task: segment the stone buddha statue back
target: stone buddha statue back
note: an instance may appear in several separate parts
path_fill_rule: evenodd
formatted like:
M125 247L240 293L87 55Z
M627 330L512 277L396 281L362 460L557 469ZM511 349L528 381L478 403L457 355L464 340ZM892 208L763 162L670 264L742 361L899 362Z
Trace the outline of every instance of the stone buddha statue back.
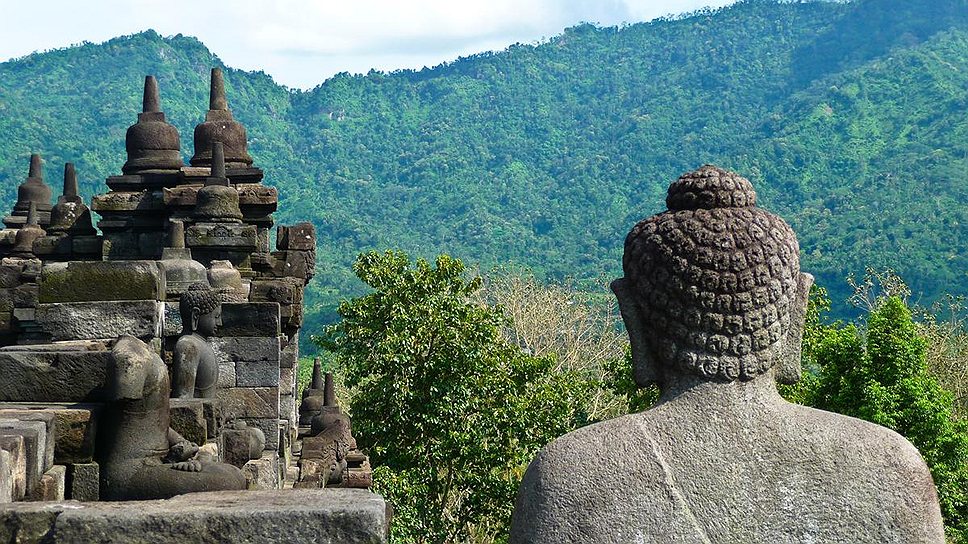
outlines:
M636 383L657 383L662 393L658 404L647 411L584 427L554 441L537 454L521 483L512 523L511 543L593 542L598 543L679 543L884 542L944 544L943 528L935 488L928 469L914 447L894 431L860 420L788 403L777 393L776 382L793 383L799 379L802 329L811 276L800 272L797 238L784 220L756 206L756 195L748 180L708 165L681 177L669 188L666 211L637 223L625 240L624 277L612 283L631 342Z

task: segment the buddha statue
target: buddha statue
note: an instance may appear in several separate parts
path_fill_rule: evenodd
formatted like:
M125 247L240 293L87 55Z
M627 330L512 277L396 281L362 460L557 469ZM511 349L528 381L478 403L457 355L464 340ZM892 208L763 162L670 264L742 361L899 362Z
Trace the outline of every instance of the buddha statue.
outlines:
M758 207L750 181L711 165L681 176L668 190L668 210L637 223L625 240L624 277L612 283L631 342L635 380L639 385L658 384L661 394L658 404L648 410L581 428L553 441L538 453L523 478L512 516L511 544L581 542L610 543L656 542L701 543L860 542L944 543L941 514L932 477L917 450L899 434L871 423L786 402L777 392L776 382L794 383L800 376L800 343L811 276L800 272L798 243L793 231L782 219Z
M247 151L247 136L245 127L235 120L227 102L223 73L220 68L213 68L211 72L210 93L210 106L204 122L196 126L194 133L194 144L195 154L189 162L194 166L213 166L214 142L221 142L225 148L225 160L229 168L246 168L252 166L253 160Z
M186 440L169 427L169 379L165 366L158 354L153 352L139 339L123 335L113 346L109 389L113 402L108 404L99 421L96 450L100 467L100 498L107 500L163 499L190 492L246 489L246 479L239 469L230 465L195 459L199 447Z
M143 95L143 112L138 115L137 123L129 127L126 134L125 143L128 159L121 169L126 174L164 173L178 171L183 165L180 150L179 134L176 128L167 122L165 115L161 110L160 95L157 79L153 76L146 76Z
M216 331L221 322L221 302L218 293L204 283L196 283L189 286L178 303L183 326L182 336L178 339L173 350L172 371L172 398L215 398L219 369L214 351L208 340Z

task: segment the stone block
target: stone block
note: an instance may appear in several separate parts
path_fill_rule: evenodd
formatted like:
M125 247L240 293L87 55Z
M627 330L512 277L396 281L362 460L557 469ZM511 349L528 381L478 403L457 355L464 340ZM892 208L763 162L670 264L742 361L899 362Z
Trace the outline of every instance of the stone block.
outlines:
M44 332L51 335L52 340L103 339L114 338L126 334L144 339L157 337L161 335L163 304L152 300L138 300L136 301L115 301L81 302L41 304L38 308L35 320Z
M296 421L296 404L294 395L280 395L280 417L287 420L292 421Z
M236 373L236 385L240 387L277 387L280 383L280 369L277 360L264 359L256 361L239 361L235 363Z
M29 500L44 501L62 501L65 499L66 485L66 466L62 465L54 465L44 473L40 480L39 484L31 496Z
M219 372L217 384L217 388L220 389L235 387L237 384L237 378L236 363L233 361L221 361L218 363L219 367Z
M299 250L308 251L315 250L316 242L316 238L314 225L309 222L302 222L291 226L279 226L277 229L277 241L276 246L278 250Z
M0 288L8 289L17 287L21 282L20 276L23 268L21 265L9 264L2 264L0 267Z
M0 510L0 542L21 544L60 544L52 539L53 526L58 515L66 507L62 504L54 504L30 502L19 502L4 505Z
M0 503L22 500L26 496L27 486L28 461L25 445L24 437L20 435L0 435Z
M67 480L67 498L78 501L95 501L99 500L99 464L93 463L80 463L68 465Z
M20 308L33 308L37 306L39 302L39 285L31 283L29 284L24 284L17 287L12 291L12 301L15 307Z
M205 416L204 405L202 399L171 398L170 403L170 427L187 439L197 445L204 444L207 439L208 426Z
M226 428L222 430L220 438L220 452L222 461L237 467L241 468L251 460L250 437L248 432L244 429L238 429Z
M0 419L0 436L19 436L23 438L26 463L26 495L31 496L39 484L42 476L51 467L47 464L46 439L46 427L43 421L24 421L4 419Z
M10 414L11 418L18 419L17 413L35 413L39 411L53 414L57 420L53 426L54 432L54 454L53 463L60 464L86 463L92 461L96 432L96 425L97 417L103 407L99 404L73 404L69 405L47 404L5 404L0 404L0 418L7 417L3 414Z
M31 410L27 409L8 409L0 409L0 420L9 420L27 422L41 422L44 426L44 438L42 446L44 451L43 466L45 470L54 465L55 461L56 427L56 414L51 410L35 409Z
M220 223L196 223L186 229L185 236L186 248L228 248L254 251L257 246L257 232L255 226L244 224Z
M217 330L220 337L240 337L277 336L280 332L279 303L252 303L222 303L222 323Z
M281 278L283 279L265 280L253 280L251 284L250 300L253 302L276 302L282 305L295 304L299 304L303 302L303 286L301 281L290 278Z
M13 297L14 289L8 288L0 288L0 311L5 312L11 312L14 308L14 299Z
M0 350L0 401L13 402L94 402L106 400L110 397L106 389L111 358L110 351L56 351L71 349L50 343L50 345L12 346Z
M123 301L142 300L151 301L164 300L165 294L164 275L155 261L73 261L66 263L54 263L43 266L40 284L40 303L53 303L107 301Z
M183 325L179 309L179 302L164 302L163 318L162 335L167 337L170 336L178 336L182 334L183 330Z
M280 388L280 394L295 394L295 389L297 382L297 378L295 366L286 367L280 368L280 376L279 380Z
M265 418L278 419L279 397L278 387L257 387L251 388L236 387L217 390L217 395L222 404L223 415L226 419L245 418Z
M17 308L13 309L10 315L19 322L34 321L36 317L36 308L33 307L29 308Z
M264 447L266 451L277 451L279 447L279 420L276 418L243 418L248 426L260 428L265 436L265 445Z
M249 461L242 467L242 471L246 478L249 490L260 490L281 489L282 483L279 477L279 461L277 452L267 452L259 459L254 459Z
M163 501L40 504L18 503L0 513L0 527L19 527L21 531L13 542L39 542L49 533L48 542L55 544L97 542L107 544L179 544L187 542L283 542L294 544L325 542L345 544L378 544L386 542L387 526L387 505L379 495L360 489L297 489L293 490L261 490L191 493Z
M295 368L298 360L298 342L292 342L283 349L280 354L280 367L284 368L293 369Z
M211 339L211 344L219 361L247 361L252 362L267 361L278 365L280 358L280 347L278 337L219 337Z
M217 399L203 399L204 416L207 424L207 437L216 437L223 426L223 414L221 402Z

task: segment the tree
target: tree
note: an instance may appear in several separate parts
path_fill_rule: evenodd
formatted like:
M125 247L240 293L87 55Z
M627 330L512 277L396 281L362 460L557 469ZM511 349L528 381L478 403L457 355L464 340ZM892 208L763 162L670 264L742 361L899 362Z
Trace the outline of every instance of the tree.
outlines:
M344 368L347 384L355 389L350 406L357 442L370 453L375 469L375 486L395 508L392 537L397 542L446 543L462 541L473 533L502 534L509 519L520 476L539 447L585 422L581 401L587 387L579 376L566 372L553 372L553 358L530 356L501 336L508 319L499 311L476 300L483 281L478 277L467 279L462 261L441 254L433 265L420 258L414 262L403 252L361 254L353 270L374 292L339 305L340 322L328 328L320 344L335 354L336 362Z
M929 374L926 359L926 339L919 331L906 304L897 296L883 296L873 302L864 331L853 325L827 327L825 336L810 348L820 373L805 401L814 407L860 418L891 428L911 441L921 453L930 469L936 485L949 536L959 543L968 533L968 423L956 420L952 414L953 397Z

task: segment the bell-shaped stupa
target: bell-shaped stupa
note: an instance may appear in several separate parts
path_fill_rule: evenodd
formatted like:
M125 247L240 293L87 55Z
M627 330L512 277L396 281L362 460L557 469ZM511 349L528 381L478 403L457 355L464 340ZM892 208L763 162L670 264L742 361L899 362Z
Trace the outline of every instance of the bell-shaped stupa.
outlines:
M143 100L143 112L139 114L137 123L128 128L126 138L127 161L122 168L124 174L167 173L178 171L183 165L180 150L179 135L177 129L166 121L165 115L161 110L159 87L156 77L150 75L145 77Z
M196 126L194 133L194 147L195 153L190 162L194 166L211 166L213 162L214 142L223 143L225 162L228 168L248 168L254 163L247 150L247 135L245 127L239 122L235 120L227 102L223 74L221 68L213 68L211 72L210 105L204 122Z

